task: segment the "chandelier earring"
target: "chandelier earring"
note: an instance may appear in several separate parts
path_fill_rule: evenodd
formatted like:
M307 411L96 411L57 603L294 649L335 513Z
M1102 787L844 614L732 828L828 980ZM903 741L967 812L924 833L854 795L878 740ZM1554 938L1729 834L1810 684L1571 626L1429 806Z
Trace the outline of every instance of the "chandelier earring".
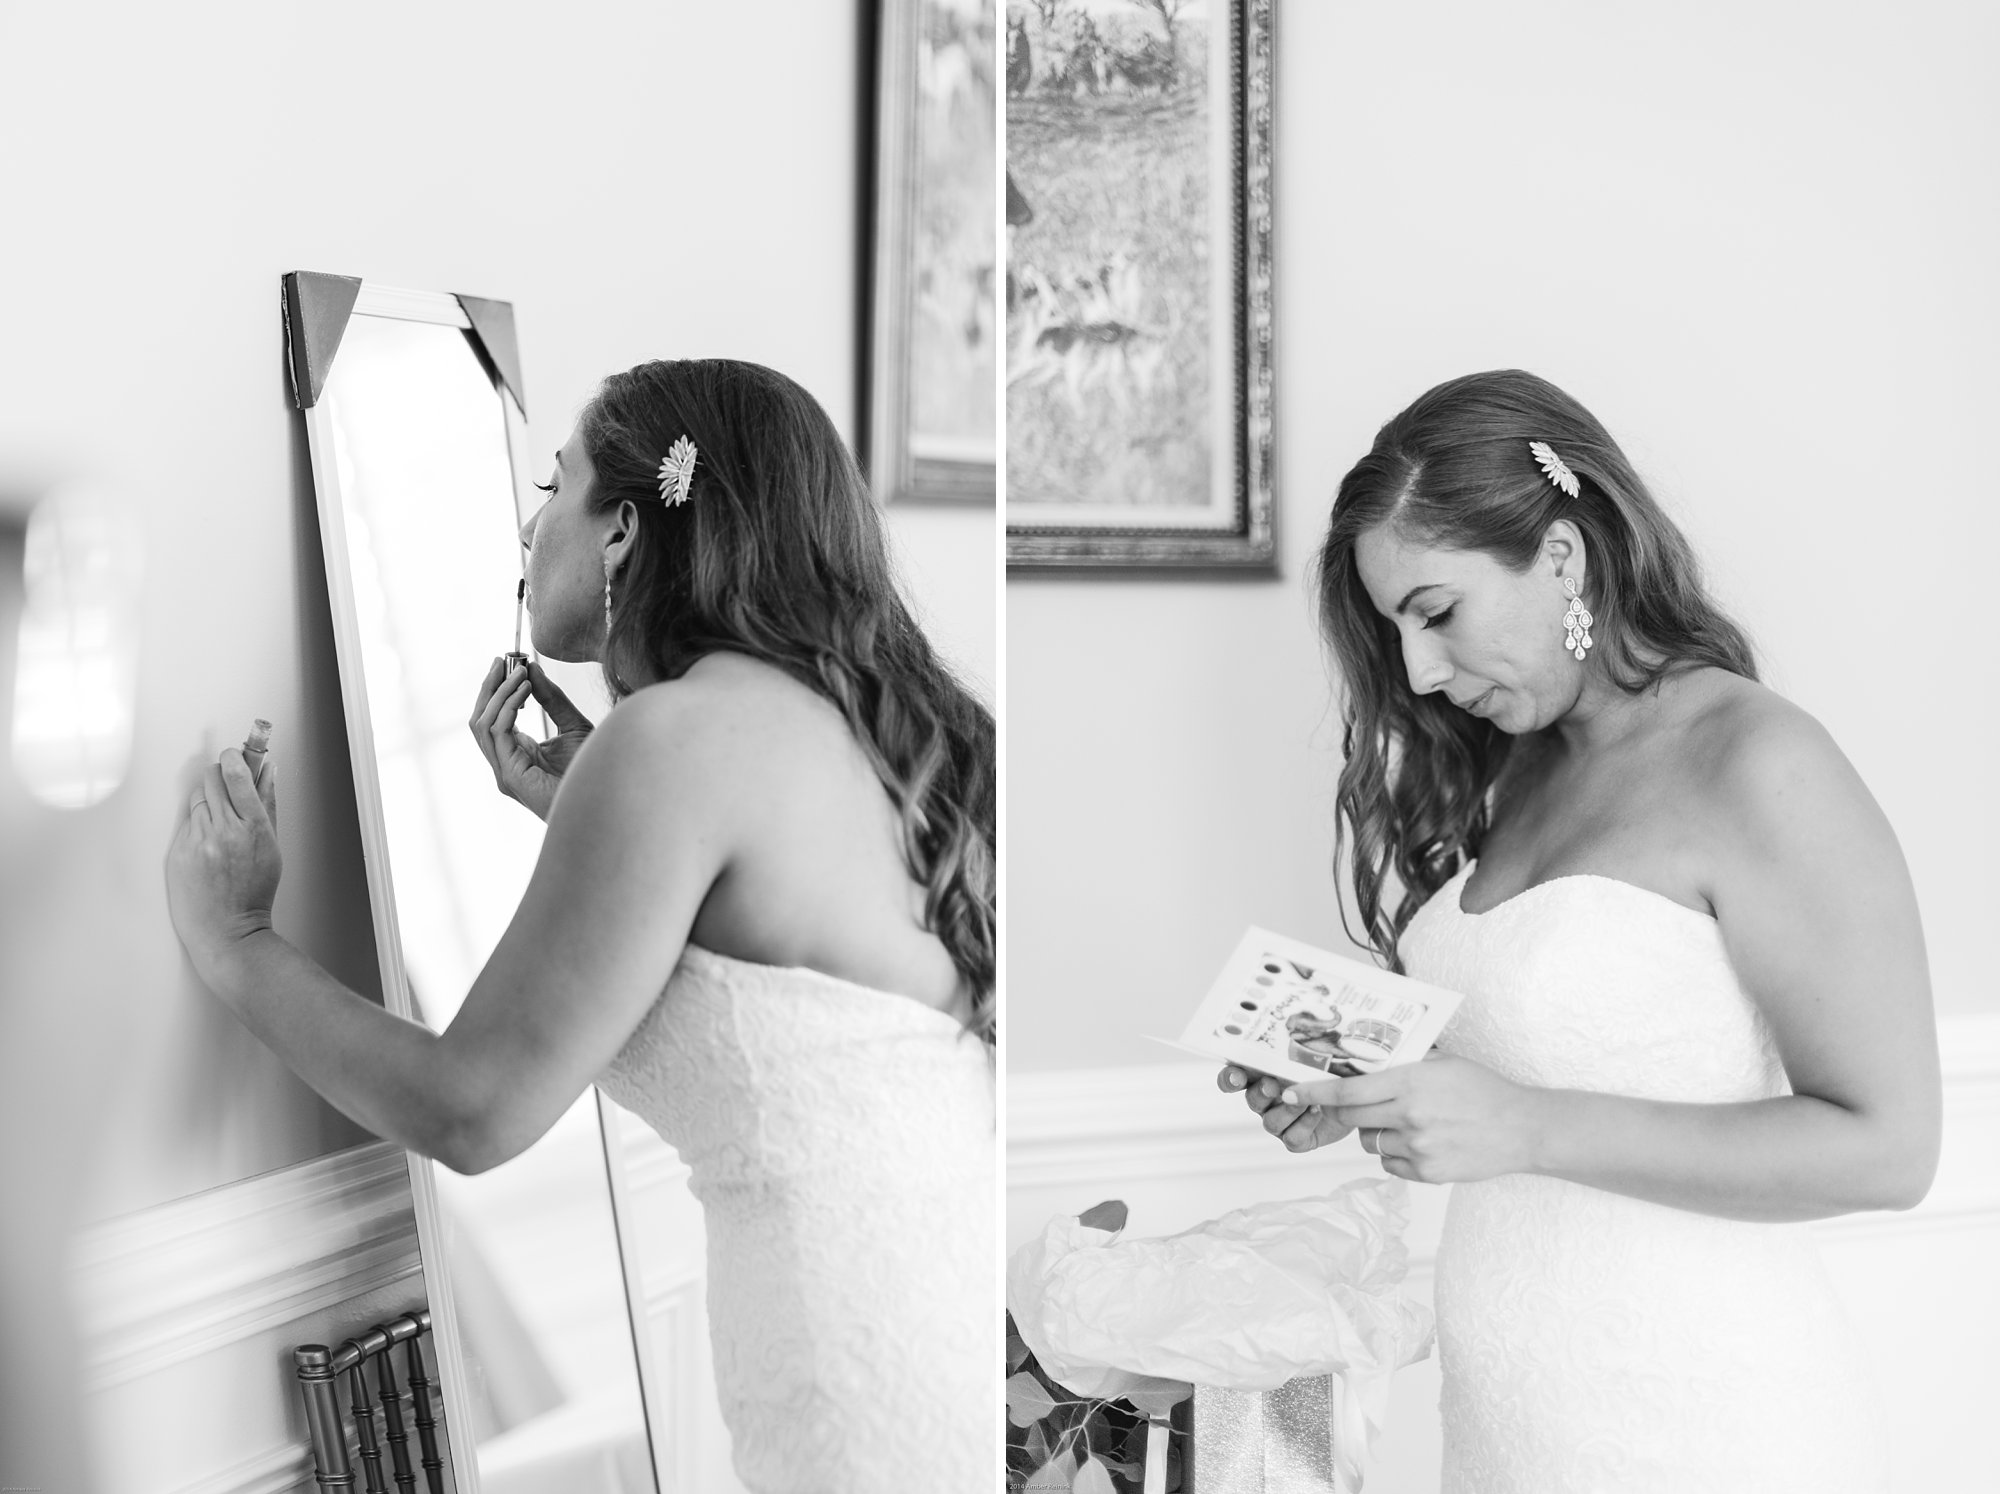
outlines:
M612 603L612 584L613 570L611 564L608 560L605 566L605 579L604 602L607 641L611 632L613 620Z
M1566 646L1578 661L1585 660L1585 651L1594 645L1589 631L1594 621L1592 614L1583 606L1575 577L1566 577L1562 580L1569 599L1568 607L1563 619L1566 636Z

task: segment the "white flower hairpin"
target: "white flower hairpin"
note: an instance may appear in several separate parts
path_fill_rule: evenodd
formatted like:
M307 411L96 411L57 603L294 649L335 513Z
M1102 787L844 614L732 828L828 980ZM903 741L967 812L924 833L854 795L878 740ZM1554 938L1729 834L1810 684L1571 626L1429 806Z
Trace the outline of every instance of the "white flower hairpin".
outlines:
M1531 441L1528 449L1540 465L1546 477L1571 498L1578 497L1580 489L1576 476L1558 454L1545 442Z
M689 498L690 485L697 459L697 449L689 438L682 434L673 444L658 470L659 494L664 503L671 506L685 502Z

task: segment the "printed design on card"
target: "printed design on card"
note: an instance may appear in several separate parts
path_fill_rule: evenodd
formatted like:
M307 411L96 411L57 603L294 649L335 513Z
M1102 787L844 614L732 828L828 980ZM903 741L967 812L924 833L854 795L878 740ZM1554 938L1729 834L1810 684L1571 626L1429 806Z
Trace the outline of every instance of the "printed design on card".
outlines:
M1454 993L1253 927L1246 933L1185 1029L1177 1045L1272 1076L1311 1080L1328 1076L1351 1077L1422 1058L1447 1023L1462 998Z

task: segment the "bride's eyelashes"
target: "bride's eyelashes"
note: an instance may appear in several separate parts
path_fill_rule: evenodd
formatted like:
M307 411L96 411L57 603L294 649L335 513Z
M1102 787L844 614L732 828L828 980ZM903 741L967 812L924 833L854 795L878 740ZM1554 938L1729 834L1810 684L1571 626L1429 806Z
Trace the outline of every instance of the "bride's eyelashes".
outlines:
M1424 626L1426 630L1446 624L1456 611L1456 604L1452 604L1439 612L1431 615L1425 619Z
M548 484L534 483L530 485L546 493L553 495L556 490L556 485L552 482Z

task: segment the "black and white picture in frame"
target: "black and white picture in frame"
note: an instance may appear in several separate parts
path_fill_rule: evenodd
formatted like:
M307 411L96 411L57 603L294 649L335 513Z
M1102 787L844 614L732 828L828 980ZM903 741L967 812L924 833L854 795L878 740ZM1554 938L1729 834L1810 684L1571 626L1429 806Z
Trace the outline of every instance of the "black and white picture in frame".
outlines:
M874 489L880 501L993 501L996 485L996 394L999 353L995 328L997 237L993 214L996 141L996 0L881 0L877 56L871 314L866 460Z
M1272 0L1008 0L1006 43L1007 530L1009 567L1273 569L1276 555L1272 446Z

